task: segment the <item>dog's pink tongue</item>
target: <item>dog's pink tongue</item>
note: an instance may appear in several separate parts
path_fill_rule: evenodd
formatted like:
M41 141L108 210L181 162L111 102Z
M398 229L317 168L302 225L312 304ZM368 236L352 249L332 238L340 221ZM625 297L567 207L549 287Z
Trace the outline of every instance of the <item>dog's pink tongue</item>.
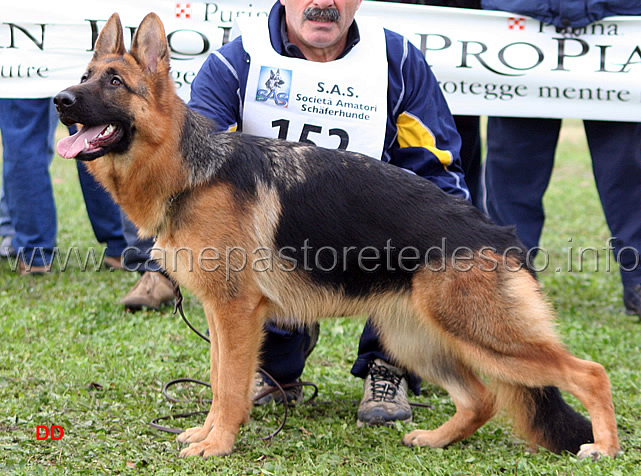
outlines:
M100 126L90 127L83 127L74 135L61 139L57 144L57 151L60 156L64 158L74 158L81 152L86 149L91 148L91 146L87 147L85 145L85 141L90 142L106 128L105 124Z

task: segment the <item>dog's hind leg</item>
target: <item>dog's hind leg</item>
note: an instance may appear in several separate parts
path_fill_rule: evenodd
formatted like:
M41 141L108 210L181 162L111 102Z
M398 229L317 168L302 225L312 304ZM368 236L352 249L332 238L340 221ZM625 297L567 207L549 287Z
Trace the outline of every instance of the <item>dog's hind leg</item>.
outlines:
M177 441L184 444L189 443L199 442L203 440L207 437L213 426L215 418L215 409L218 408L217 402L218 392L216 387L218 383L218 367L220 360L218 349L218 335L216 328L214 312L211 307L205 306L204 308L208 323L210 346L210 380L212 395L212 402L207 416L203 426L190 428L178 435Z
M619 446L614 408L611 396L610 383L603 366L597 363L581 360L568 354L563 366L560 370L562 374L561 379L557 384L561 389L574 395L586 408L592 419L594 442L581 445L580 450L576 455L580 458L591 457L596 460L602 455L614 457L619 453Z
M231 453L235 439L241 425L248 421L251 404L250 394L262 336L262 325L264 320L265 302L262 296L251 296L243 295L225 303L212 303L212 312L217 338L217 349L212 344L212 352L217 350L217 364L212 360L212 368L218 368L211 376L214 399L203 429L212 428L202 441L192 443L181 451L180 456L222 456Z
M508 306L497 310L494 327L487 332L495 342L476 349L466 348L463 355L469 355L479 368L497 381L506 384L508 389L517 387L517 392L531 394L519 411L530 416L525 418L517 416L516 421L526 422L521 429L531 443L541 445L555 452L566 450L577 453L580 458L591 457L596 459L603 455L615 457L619 450L616 422L610 388L610 382L602 365L575 357L564 348L551 328L552 316L549 308L538 291L538 285L528 273L511 273L504 284L504 292L509 295ZM552 387L556 387L575 396L587 410L592 421L592 425L567 405Z
M441 331L431 324L424 307L403 298L386 299L387 308L379 306L372 316L378 330L381 341L396 364L401 366L419 375L424 379L442 387L449 393L456 407L456 411L450 420L434 430L415 430L404 436L402 442L408 446L425 446L441 448L465 438L472 434L495 414L495 398L493 392L489 391L469 364L465 363L451 347Z
M579 458L591 457L595 460L604 455L614 457L618 454L619 448L616 423L608 378L603 367L597 363L579 359L562 349L551 352L541 349L542 358L538 362L528 359L518 363L511 363L499 379L504 383L507 376L512 377L512 381L507 384L507 396L517 394L516 400L522 402L521 408L512 405L512 412L516 413L515 422L521 431L533 446L540 445L556 452L566 450L577 454ZM565 403L555 387L574 395L587 410L592 420L592 425ZM504 401L505 388L498 391ZM520 382L521 386L514 386L515 382ZM507 400L514 400L513 396Z
M456 375L452 374L444 380L432 379L435 383L444 388L450 395L456 407L456 411L452 418L435 430L415 430L405 435L402 440L403 444L407 446L428 446L434 448L442 448L468 437L495 415L494 395L485 386L474 372L462 364L458 364Z
M445 332L444 339L468 365L499 383L500 402L512 400L523 403L517 411L527 416L514 419L525 423L522 431L533 445L541 445L555 452L566 450L578 451L579 457L616 456L619 449L617 432L609 381L603 367L599 364L578 359L565 350L554 330L551 308L542 297L538 284L526 270L511 271L500 268L495 272L485 272L477 268L464 273L455 273L441 277L441 286L435 286L434 280L424 274L418 302L430 312L429 319L436 326ZM592 420L592 431L584 419L568 406L562 406L551 387L557 387L572 394L585 406ZM559 424L558 419L564 419L564 424Z

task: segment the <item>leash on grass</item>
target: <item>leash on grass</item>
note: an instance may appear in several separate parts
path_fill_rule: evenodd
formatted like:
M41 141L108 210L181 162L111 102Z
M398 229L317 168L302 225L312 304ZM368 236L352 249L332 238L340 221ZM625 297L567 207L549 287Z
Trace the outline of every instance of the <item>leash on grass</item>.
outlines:
M318 393L318 387L314 384L310 382L297 382L281 385L267 372L260 367L258 370L274 383L276 388L269 389L253 397L253 401L255 402L264 397L273 393L279 392L282 397L284 411L282 419L277 429L265 436L256 438L260 440L269 440L276 436L284 427L287 420L289 404L287 400L286 390L297 387L310 386L314 388L314 394L302 403L306 404L315 399ZM159 417L154 419L150 422L150 426L161 431L170 433L179 434L184 431L180 429L164 426L157 422L172 419L187 418L195 415L208 414L208 410L201 410L192 412L182 413ZM173 314L179 313L183 320L191 330L208 343L210 343L210 339L195 328L185 316L182 304L183 298L179 285L172 280L174 287L175 302ZM167 400L173 403L178 403L179 400L170 395L168 391L170 387L179 383L194 383L212 388L210 384L200 380L189 378L177 378L165 384L162 390L163 394ZM211 400L204 400L200 402L212 403Z

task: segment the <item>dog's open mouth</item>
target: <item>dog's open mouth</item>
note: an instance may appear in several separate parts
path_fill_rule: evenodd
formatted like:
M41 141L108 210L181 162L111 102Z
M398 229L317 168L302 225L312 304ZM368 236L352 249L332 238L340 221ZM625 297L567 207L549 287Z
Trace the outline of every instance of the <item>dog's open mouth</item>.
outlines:
M93 126L84 126L75 134L60 140L57 144L57 151L60 156L64 158L74 158L82 160L92 160L106 154L108 146L114 145L122 138L123 134L122 128L113 122L112 124Z

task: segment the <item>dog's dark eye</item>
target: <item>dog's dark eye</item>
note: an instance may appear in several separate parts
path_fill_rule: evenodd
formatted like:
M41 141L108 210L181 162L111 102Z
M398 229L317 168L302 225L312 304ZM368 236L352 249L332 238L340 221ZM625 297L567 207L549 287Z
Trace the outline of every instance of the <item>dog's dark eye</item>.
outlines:
M115 76L110 80L110 84L113 86L119 86L122 84L122 80L119 77Z
M87 81L88 77L86 74L81 77L80 82L83 83Z

